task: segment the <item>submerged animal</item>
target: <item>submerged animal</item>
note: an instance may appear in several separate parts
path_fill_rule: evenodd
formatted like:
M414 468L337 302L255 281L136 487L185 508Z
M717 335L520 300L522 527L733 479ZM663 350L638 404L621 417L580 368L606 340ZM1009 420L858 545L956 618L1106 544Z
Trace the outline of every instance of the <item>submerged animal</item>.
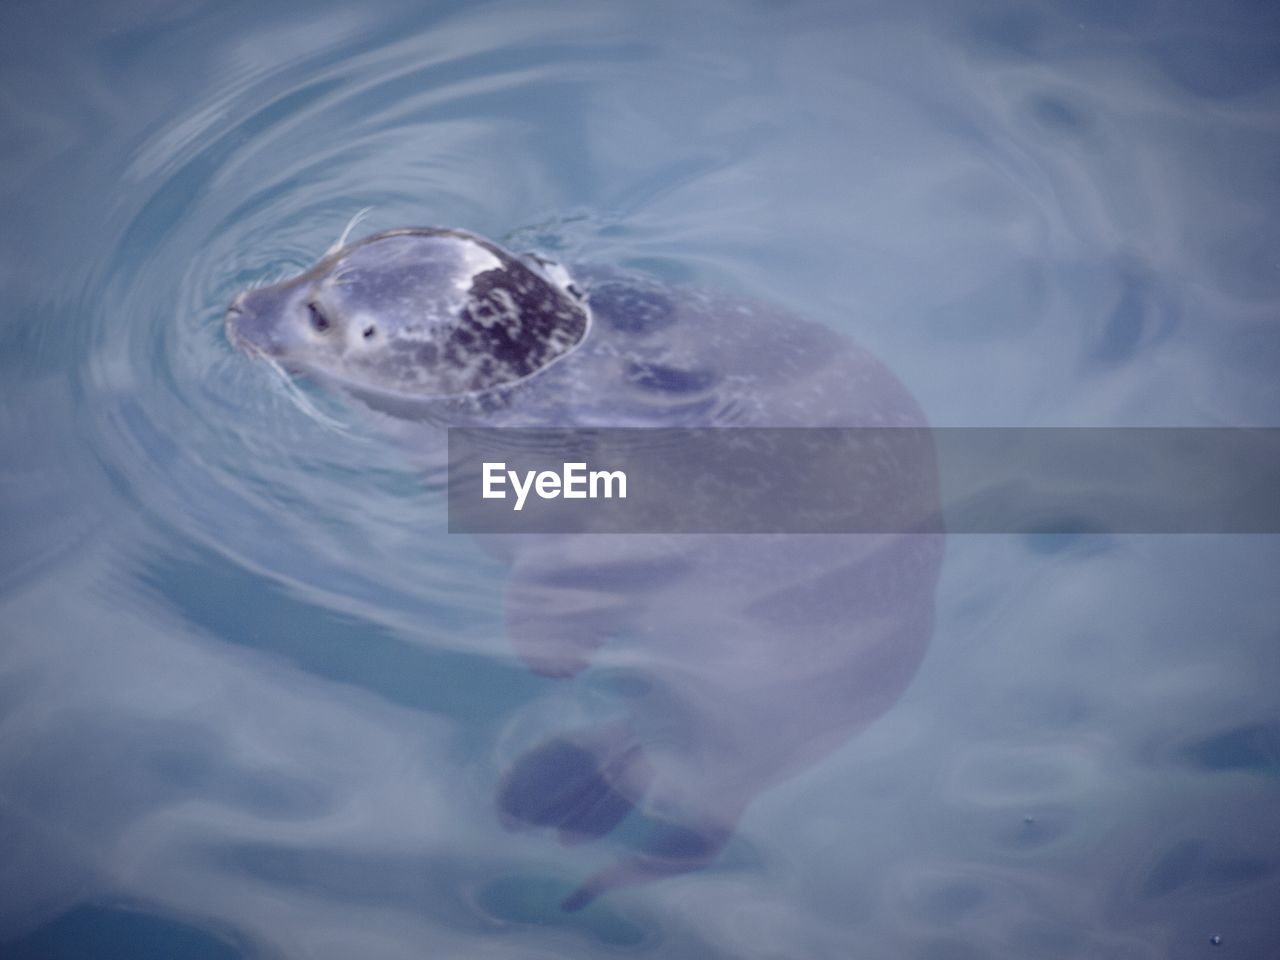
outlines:
M516 653L537 674L566 678L597 670L617 681L610 710L540 734L511 759L497 782L498 815L509 828L553 830L564 844L591 841L606 849L605 861L562 904L571 911L614 887L693 871L713 861L725 846L750 802L764 789L813 765L890 707L912 679L929 643L942 545L936 533L837 535L534 535L481 537L510 563L504 603L507 634ZM439 432L439 425L598 427L920 427L924 416L904 386L873 356L818 324L747 301L669 286L641 274L595 268L569 273L537 257L522 258L463 230L415 228L383 232L334 249L301 276L238 295L225 318L228 337L240 349L346 391L376 408ZM907 463L869 464L868 471L892 470L904 496L927 512L939 499L932 447L926 442ZM856 491L859 477L831 477Z

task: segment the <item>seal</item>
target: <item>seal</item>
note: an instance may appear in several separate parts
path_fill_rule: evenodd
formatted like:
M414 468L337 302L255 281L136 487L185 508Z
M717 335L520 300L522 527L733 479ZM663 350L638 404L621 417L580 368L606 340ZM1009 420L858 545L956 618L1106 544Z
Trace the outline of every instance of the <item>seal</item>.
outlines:
M561 905L575 911L613 888L696 871L717 859L758 793L812 766L892 706L914 675L929 643L942 550L940 534L922 534L625 536L560 534L478 538L508 564L503 607L507 639L527 668L549 678L571 678L589 670L618 695L604 709L582 684L564 684L533 703L516 707L495 751L497 817L509 829L549 831L566 845L590 844L613 852ZM337 248L299 277L239 295L228 311L225 328L234 345L440 434L440 424L537 427L848 427L923 426L926 420L908 391L878 359L825 327L765 304L668 285L646 275L596 267L567 271L539 257L521 258L463 230L419 228L387 231ZM936 512L938 493L932 446L927 441L906 463L867 463L868 476L830 478L851 488L884 488L887 469L922 516Z
M566 355L586 337L590 316L580 295L548 265L521 261L493 243L463 231L429 228L389 230L333 251L299 277L238 295L227 312L226 327L231 342L241 348L283 361L290 369L330 379L353 391L424 397L476 393L516 383Z

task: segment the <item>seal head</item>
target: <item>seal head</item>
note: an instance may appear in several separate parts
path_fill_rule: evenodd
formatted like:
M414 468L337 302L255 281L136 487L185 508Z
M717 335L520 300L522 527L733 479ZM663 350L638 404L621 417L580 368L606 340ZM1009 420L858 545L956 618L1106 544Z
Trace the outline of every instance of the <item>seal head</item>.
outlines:
M590 317L581 297L550 263L524 261L488 241L462 231L412 227L384 232L336 249L300 276L239 294L228 309L225 326L231 343L247 352L269 357L288 369L329 380L358 393L392 394L412 398L446 397L481 392L512 384L532 375L573 350L586 336Z

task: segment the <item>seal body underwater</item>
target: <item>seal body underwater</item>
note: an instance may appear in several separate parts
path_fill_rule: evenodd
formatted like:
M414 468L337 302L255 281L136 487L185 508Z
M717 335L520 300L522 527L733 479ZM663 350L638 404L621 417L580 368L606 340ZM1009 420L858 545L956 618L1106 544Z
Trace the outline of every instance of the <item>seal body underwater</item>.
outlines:
M548 829L567 845L594 841L608 856L562 904L574 910L614 887L695 871L713 861L729 841L749 804L761 791L815 764L892 706L913 677L930 640L943 541L937 533L835 535L535 535L482 537L509 563L503 610L510 644L529 669L549 677L607 676L618 693L602 714L575 714L513 750L496 787L497 813L509 829ZM299 277L238 295L227 314L227 334L235 346L350 393L375 408L439 432L440 424L525 427L921 427L925 418L905 387L873 356L826 328L776 309L728 297L668 286L644 275L596 268L569 274L544 260L520 258L481 238L458 230L415 228L387 231L335 249ZM938 493L932 449L926 445L912 463L895 467L922 513L937 507ZM856 489L859 477L832 477ZM517 714L512 730L531 727Z

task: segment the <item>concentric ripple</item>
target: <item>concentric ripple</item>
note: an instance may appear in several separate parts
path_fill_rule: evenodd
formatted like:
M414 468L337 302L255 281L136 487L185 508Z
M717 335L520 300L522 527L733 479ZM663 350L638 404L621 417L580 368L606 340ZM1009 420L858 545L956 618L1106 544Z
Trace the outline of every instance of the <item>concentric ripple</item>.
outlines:
M76 374L82 393L95 397L85 429L117 488L173 542L195 541L336 606L402 625L427 602L455 624L471 605L490 605L474 558L445 563L441 503L423 485L413 466L423 434L407 438L393 426L342 400L291 382L232 350L223 333L224 308L238 291L281 279L308 266L368 209L362 231L415 223L462 224L503 234L502 224L536 223L521 205L560 159L539 146L533 117L524 131L497 120L496 111L583 83L573 78L597 59L625 64L625 47L569 48L559 41L495 43L465 22L445 23L430 38L334 28L341 40L321 53L238 72L233 64L246 50L223 51L232 64L224 83L138 145L129 164L128 220L98 272L106 281L91 310L87 356ZM544 247L572 244L545 215L534 229Z

